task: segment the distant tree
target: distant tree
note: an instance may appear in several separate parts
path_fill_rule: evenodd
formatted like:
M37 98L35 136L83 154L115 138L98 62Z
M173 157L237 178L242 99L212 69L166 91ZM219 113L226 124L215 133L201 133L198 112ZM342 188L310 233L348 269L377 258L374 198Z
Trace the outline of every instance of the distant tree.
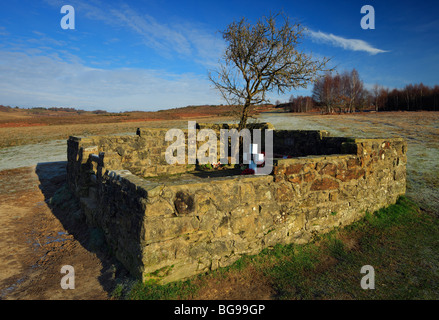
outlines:
M345 72L341 74L332 75L331 73L326 73L325 76L317 80L314 85L312 93L312 97L320 107L328 113L333 113L337 108L339 112L355 112L356 109L361 109L365 106L367 98L367 93L357 71L354 69L350 72Z
M374 107L375 107L375 111L378 111L380 106L378 100L379 100L380 92L382 87L378 84L374 84L371 91L371 95Z
M307 96L296 96L298 97L292 99L287 105L286 103L287 109L287 111L292 112L307 112L311 110L314 106L314 101L311 97Z
M330 93L329 89L331 85L330 82L332 79L331 75L328 73L323 77L319 78L314 84L312 92L312 96L315 101L316 101L318 106L322 109L325 108L326 112L331 112L330 107L331 109L331 105L329 101L330 99L329 97Z
M308 84L315 81L321 72L325 70L328 59L314 60L312 56L299 51L298 47L306 29L298 23L292 23L282 12L264 17L252 25L245 18L231 23L222 33L223 38L228 44L219 70L209 72L209 79L229 104L241 106L239 130L243 129L246 125L250 112L255 105L269 101L266 97L267 92L275 91L280 95L287 91L301 87L306 88ZM281 25L277 24L279 19L283 19Z
M328 113L333 113L335 109L340 103L339 89L340 87L340 76L332 76L332 74L328 72L322 77L316 81L313 88L312 95L313 99L317 102L318 106L323 109Z
M378 108L384 109L387 104L388 104L389 90L389 89L383 87L380 89L378 103Z
M364 106L364 101L366 93L364 87L362 80L360 79L358 71L354 68L348 76L348 90L347 94L349 99L348 108L348 112L355 112L355 109L362 109Z

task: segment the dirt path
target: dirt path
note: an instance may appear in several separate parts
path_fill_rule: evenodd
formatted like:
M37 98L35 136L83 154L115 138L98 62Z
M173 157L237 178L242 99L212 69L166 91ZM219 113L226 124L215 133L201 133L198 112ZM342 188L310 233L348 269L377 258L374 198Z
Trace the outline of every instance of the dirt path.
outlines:
M88 228L70 219L68 210L59 210L50 206L49 198L65 183L65 162L54 162L41 165L17 169L0 171L0 299L85 299L89 300L100 299L108 299L114 284L115 271L111 261L103 252L93 251L86 247L90 236ZM70 265L74 267L75 277L75 289L61 289L61 280L65 274L60 273L63 265Z

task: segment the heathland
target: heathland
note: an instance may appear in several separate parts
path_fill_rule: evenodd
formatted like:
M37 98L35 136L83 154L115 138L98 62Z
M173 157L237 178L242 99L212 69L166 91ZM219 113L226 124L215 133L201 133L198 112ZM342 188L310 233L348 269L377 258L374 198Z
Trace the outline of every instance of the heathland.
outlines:
M186 281L166 286L132 284L121 279L124 274L106 253L97 231L78 226L72 217L78 208L65 188L61 161L65 159L65 141L70 135L133 134L137 127L158 127L185 128L189 119L201 122L231 122L233 109L227 107L201 106L155 112L116 113L4 108L0 109L0 213L1 229L0 264L3 271L0 277L0 299L7 299L65 299L105 299L111 296L134 298L259 299L285 298L290 299L384 299L388 298L417 299L437 299L439 295L438 283L439 195L439 171L436 166L439 155L439 112L370 112L324 115L317 113L306 114L273 112L274 108L266 107L260 110L253 121L270 122L278 129L327 130L333 136L358 137L401 137L407 140L407 195L394 206L368 217L346 230L339 230L307 246L276 247L257 256L239 260L234 266ZM67 297L59 287L60 274L58 268L60 264L78 264L77 289ZM359 271L363 264L374 265L379 275L375 291L363 291L359 284L362 276ZM16 169L24 156L31 159L25 167ZM29 152L41 155L33 160Z

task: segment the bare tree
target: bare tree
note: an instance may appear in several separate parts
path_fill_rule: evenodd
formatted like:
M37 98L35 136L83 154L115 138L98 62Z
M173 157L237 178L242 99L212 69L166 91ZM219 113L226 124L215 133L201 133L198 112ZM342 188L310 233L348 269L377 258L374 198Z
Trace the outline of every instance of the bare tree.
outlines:
M313 88L312 95L313 99L317 102L320 107L325 109L326 113L333 113L335 108L340 106L342 102L342 98L340 94L341 81L341 77L338 75L332 76L331 72L327 72L324 77L319 78L315 83Z
M375 111L378 111L380 106L379 102L380 92L382 89L382 87L378 84L377 83L373 85L371 93L373 101L374 107L375 105Z
M289 112L306 112L310 111L313 107L314 106L314 102L312 98L308 96L299 96L297 97L292 99L288 105L289 107Z
M283 13L277 13L262 18L253 25L248 22L245 18L231 23L221 35L228 45L225 51L223 59L219 69L209 72L209 77L215 88L219 90L224 99L231 105L237 105L242 107L240 116L239 131L245 127L251 110L253 106L268 101L266 94L273 91L281 94L296 88L306 88L308 83L313 82L318 78L319 72L323 71L329 59L314 60L312 56L299 51L298 46L305 33L306 29L298 23L291 23ZM277 21L281 17L283 22L279 27Z
M349 102L348 111L351 112L355 112L355 109L361 106L364 92L364 86L362 81L359 76L357 69L353 69L350 74L348 78L349 80Z
M313 98L321 108L325 108L327 113L332 113L337 107L340 112L355 112L355 110L363 108L366 103L367 97L367 93L357 71L354 69L350 72L346 71L341 74L333 75L329 72L315 82L312 93Z

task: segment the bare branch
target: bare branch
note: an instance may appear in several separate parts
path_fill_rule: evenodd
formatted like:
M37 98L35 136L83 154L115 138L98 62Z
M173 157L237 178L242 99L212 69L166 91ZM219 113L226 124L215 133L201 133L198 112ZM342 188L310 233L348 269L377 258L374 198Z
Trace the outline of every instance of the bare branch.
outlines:
M306 29L298 23L293 23L282 13L276 13L262 18L252 25L244 18L233 22L222 32L223 39L229 44L224 54L224 60L219 70L209 74L209 78L227 102L243 106L240 124L241 129L245 126L249 111L254 105L269 101L266 97L267 92L284 93L293 89L306 88L309 83L317 80L320 72L324 71L329 59L315 60L309 55L297 49ZM279 26L278 20L282 22Z

